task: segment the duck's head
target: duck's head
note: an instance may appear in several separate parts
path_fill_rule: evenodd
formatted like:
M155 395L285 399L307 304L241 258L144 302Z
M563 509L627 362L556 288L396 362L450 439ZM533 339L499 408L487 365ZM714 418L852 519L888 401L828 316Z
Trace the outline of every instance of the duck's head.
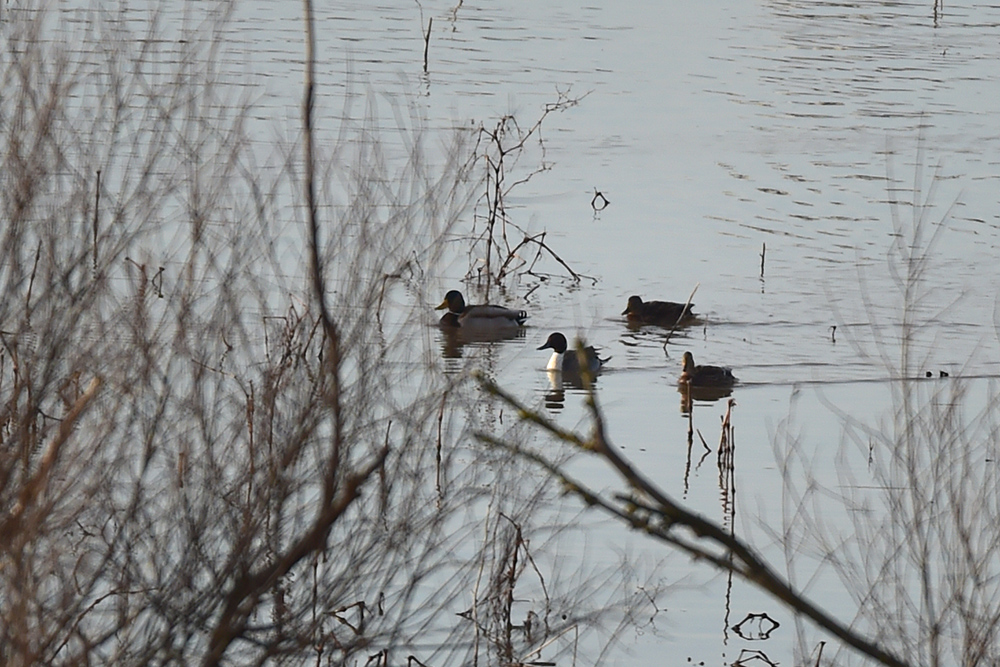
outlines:
M692 352L687 351L683 353L682 362L683 366L682 371L684 373L692 373L695 368L695 363Z
M629 296L626 309L622 313L622 315L626 315L630 313L637 313L641 308L643 304L641 297L637 295Z
M568 347L567 340L563 334L555 331L554 333L550 334L545 343L537 349L539 350L550 349L559 354L565 353Z
M457 313L462 313L465 308L465 304L463 296L458 290L450 290L446 295L444 301L434 309L439 310L447 308L450 312Z

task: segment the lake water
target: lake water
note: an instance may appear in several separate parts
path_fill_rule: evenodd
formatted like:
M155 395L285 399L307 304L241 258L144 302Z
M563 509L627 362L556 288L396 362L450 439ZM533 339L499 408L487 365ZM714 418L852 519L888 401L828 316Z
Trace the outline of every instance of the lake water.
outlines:
M691 458L675 382L682 350L691 350L699 361L731 365L743 383L734 391L736 526L781 564L783 553L757 527L760 521L780 533L783 511L789 511L775 457L794 441L812 463L813 473L832 489L843 490L845 458L859 487L868 487L866 451L843 440L844 425L831 406L865 423L880 424L893 413L892 374L898 374L902 293L891 277L889 254L895 238L890 197L903 201L897 216L909 228L915 188L928 229L951 214L926 263L926 296L919 305L910 375L934 374L927 392L946 391L939 374L993 379L1000 369L995 320L1000 189L1000 134L996 133L1000 80L997 6L948 4L936 17L932 3L738 3L717 4L650 3L572 9L547 3L460 8L454 22L435 20L428 77L420 77L420 42L413 12L386 12L342 52L352 54L356 75L377 89L418 96L433 122L492 117L511 111L532 120L558 90L587 95L577 107L546 119L545 136L553 168L514 192L514 219L531 230L548 230L549 241L578 272L598 277L597 285L552 280L514 304L532 313L526 338L507 345L496 376L526 399L541 402L549 386L542 370L548 353L534 351L552 329L581 334L613 357L598 389L613 440L638 467L695 510L720 521L726 519L715 453L697 466L702 450L697 443ZM795 655L792 616L745 584L718 577L701 589L672 597L655 633L638 629L632 654L614 663L661 664L664 648L680 663L728 664L747 650L760 650L783 665L809 663L809 655ZM686 331L663 351L661 330L627 330L619 315L629 294L683 301L697 284L696 302L707 323ZM856 608L833 577L811 580L800 572L797 581L835 613L850 621ZM748 613L766 612L782 624L767 642L746 641L725 630ZM715 449L724 402L695 406L694 425ZM585 413L572 393L556 418L573 426ZM675 576L709 577L680 557ZM597 215L589 206L595 188L612 203ZM464 269L441 275L441 291L455 286ZM809 629L801 638L808 651L823 637ZM892 371L879 360L879 344L898 370ZM613 530L604 539L615 545L622 535ZM392 39L401 26L408 39ZM828 522L843 521L831 508Z
M708 518L729 522L783 568L782 520L789 507L778 460L793 441L823 483L840 490L846 465L859 488L870 486L865 449L844 438L843 413L870 425L890 420L899 387L879 353L898 366L903 294L893 278L892 244L907 237L916 210L928 235L945 217L949 221L927 257L914 335L909 376L931 373L926 392L944 391L959 378L967 378L974 395L1000 373L996 310L1000 224L1000 5L979 3L833 2L630 3L610 6L513 1L500 3L316 3L320 130L335 135L344 114L363 124L371 105L390 146L399 109L416 109L432 133L481 122L489 126L509 112L526 128L563 92L580 103L544 119L547 170L512 190L507 201L511 221L532 232L547 231L547 242L574 270L595 279L575 282L551 259L538 267L552 277L512 279L502 299L531 313L524 337L457 350L464 363L440 362L450 372L487 361L497 382L569 427L585 420L581 392L569 389L561 404L552 402L544 352L535 351L552 330L582 336L612 358L597 387L611 438L629 459L674 497ZM800 664L823 636L807 625L799 637L790 611L740 581L732 581L682 557L670 558L663 577L678 585L653 622L628 632L607 661L611 664L730 664L745 650L760 650L780 664ZM250 90L258 108L262 146L279 133L297 133L302 58L300 5L293 3L237 4L223 70ZM736 440L731 503L713 451L706 459L697 438L691 451L675 382L685 349L702 362L731 366L741 381L733 393ZM664 351L661 329L629 330L620 314L629 295L683 302L697 285L694 301L705 322L676 333ZM596 560L614 561L620 547L658 559L668 548L597 521L586 546ZM469 267L464 253L427 270L432 295L459 287L473 303L484 296L461 281ZM830 575L796 580L834 614L851 621L857 609ZM766 612L781 624L767 641L745 641L728 629L749 613ZM696 404L692 424L714 451L726 402ZM202 20L186 3L182 13L165 4L164 32ZM532 147L507 176L510 182L531 172L542 155ZM426 304L427 339L439 350L434 303ZM426 75L423 71L423 28L433 16ZM590 206L596 189L611 203L598 213ZM581 466L596 484L602 483L603 468ZM893 198L897 199L902 238L893 224Z

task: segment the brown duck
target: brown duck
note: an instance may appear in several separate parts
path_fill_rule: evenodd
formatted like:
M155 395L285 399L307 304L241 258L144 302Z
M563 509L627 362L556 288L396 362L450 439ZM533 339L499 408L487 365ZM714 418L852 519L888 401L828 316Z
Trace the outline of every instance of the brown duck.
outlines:
M640 296L634 295L629 297L626 309L622 313L631 323L646 324L654 324L662 326L674 326L675 324L689 322L696 317L691 310L694 304L687 304L664 301L654 301L644 302Z
M737 379L730 368L711 366L702 366L696 365L693 356L690 352L684 352L682 373L678 381L678 385L690 387L730 387L736 383Z

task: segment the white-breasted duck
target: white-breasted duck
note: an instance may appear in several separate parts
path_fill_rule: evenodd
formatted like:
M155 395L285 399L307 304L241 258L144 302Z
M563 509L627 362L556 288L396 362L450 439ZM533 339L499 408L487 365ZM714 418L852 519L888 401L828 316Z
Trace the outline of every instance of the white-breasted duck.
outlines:
M552 349L553 353L547 365L547 371L560 371L566 376L579 376L581 371L580 356L577 350L568 350L567 340L561 332L553 332L548 338L545 343L537 349ZM610 358L601 358L598 354L597 349L592 346L584 348L584 356L586 360L587 368L591 376L596 376L601 370L603 366Z

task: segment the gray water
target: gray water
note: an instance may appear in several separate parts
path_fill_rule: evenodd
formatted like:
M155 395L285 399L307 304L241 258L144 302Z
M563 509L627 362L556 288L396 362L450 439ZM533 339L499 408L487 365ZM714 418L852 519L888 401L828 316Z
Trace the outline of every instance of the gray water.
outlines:
M535 350L552 330L582 336L612 358L597 387L612 440L636 465L675 497L711 519L728 522L782 565L782 546L762 525L779 532L786 503L777 458L791 433L825 483L839 489L844 464L854 471L859 488L868 484L864 452L838 460L844 425L832 406L865 423L880 423L891 413L895 370L879 360L880 351L898 365L902 295L892 277L893 207L904 230L920 215L927 230L948 221L926 262L926 295L919 305L910 376L931 372L930 388L967 377L977 390L1000 373L995 311L1000 272L995 249L1000 231L1000 9L997 5L914 2L844 4L829 2L643 3L604 7L516 1L500 3L323 3L316 7L320 130L335 134L344 117L360 124L371 111L390 138L399 109L415 108L434 132L479 122L490 125L507 112L529 125L563 92L580 103L546 118L543 130L549 170L513 190L507 203L512 221L532 232L548 231L547 241L576 272L594 277L576 282L551 259L542 264L546 282L526 276L509 284L505 299L531 314L524 337L460 349L463 365L443 359L441 369L456 372L485 358L499 383L569 427L585 418L581 393L571 388L555 403L544 368L549 354ZM673 557L665 572L678 586L651 623L635 630L609 659L614 664L673 664L729 664L745 649L765 650L772 660L792 665L795 636L791 613L749 586ZM236 7L225 72L251 93L259 109L263 145L275 127L296 133L301 79L301 20L297 3L246 3ZM701 362L731 366L742 382L735 388L735 512L725 503L715 454L687 445L687 425L675 386L681 353L687 349ZM704 323L677 333L664 351L662 329L629 330L620 315L629 294L683 302L697 285L694 301ZM587 552L597 560L616 558L618 546L657 558L666 548L597 522ZM807 571L798 580L834 614L851 619L856 609L831 576L810 580ZM469 259L459 252L449 265L428 268L433 293L461 287L471 302L482 296L462 282ZM745 641L728 629L747 614L764 611L782 623L767 642ZM726 403L697 403L691 423L714 450ZM164 5L165 42L172 27L208 19L189 7L185 16ZM427 74L423 73L423 26L433 16ZM441 346L431 302L424 323L436 350ZM516 168L526 175L542 156L533 149ZM599 213L590 206L596 189L611 202ZM804 644L814 646L823 636L809 629ZM582 466L597 481L608 472Z

